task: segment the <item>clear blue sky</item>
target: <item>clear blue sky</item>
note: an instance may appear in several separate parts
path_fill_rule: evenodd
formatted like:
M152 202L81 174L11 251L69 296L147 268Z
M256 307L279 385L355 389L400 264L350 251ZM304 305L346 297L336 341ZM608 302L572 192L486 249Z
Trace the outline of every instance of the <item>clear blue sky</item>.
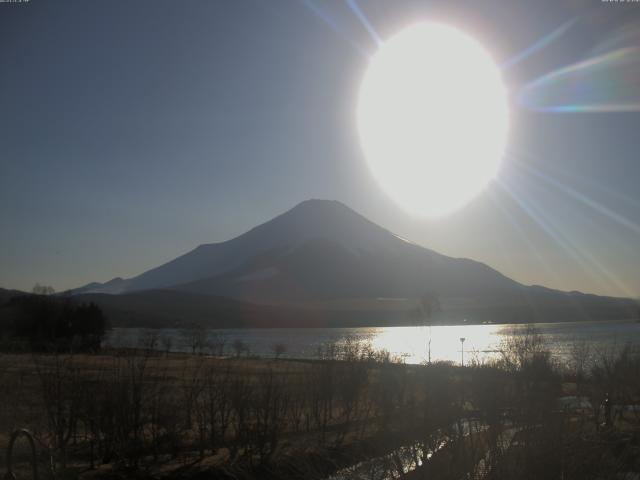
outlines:
M517 100L523 86L548 73L594 56L601 45L622 40L633 55L640 39L634 23L640 21L640 5L586 1L446 1L360 0L357 4L376 33L384 39L411 23L433 20L449 23L477 37L500 64L506 64L536 44L540 46L503 72L512 97L509 146L500 178L465 209L434 222L410 217L381 192L368 171L357 140L354 109L359 82L376 43L350 4L344 0L60 1L31 0L24 3L0 3L0 287L30 289L36 281L61 290L94 281L133 276L202 244L229 239L309 198L338 199L374 221L415 242L452 256L475 258L524 283L618 295L640 296L640 117L633 107L627 112L537 112ZM640 64L606 68L597 98L632 104L640 95ZM621 26L632 34L621 37ZM569 22L557 35L548 35Z

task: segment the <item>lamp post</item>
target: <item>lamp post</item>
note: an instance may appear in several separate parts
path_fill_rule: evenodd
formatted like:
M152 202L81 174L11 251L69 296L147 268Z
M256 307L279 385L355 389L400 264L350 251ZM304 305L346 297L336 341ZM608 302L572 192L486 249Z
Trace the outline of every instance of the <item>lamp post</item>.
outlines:
M460 337L461 347L461 366L464 367L464 343L466 339L465 337Z

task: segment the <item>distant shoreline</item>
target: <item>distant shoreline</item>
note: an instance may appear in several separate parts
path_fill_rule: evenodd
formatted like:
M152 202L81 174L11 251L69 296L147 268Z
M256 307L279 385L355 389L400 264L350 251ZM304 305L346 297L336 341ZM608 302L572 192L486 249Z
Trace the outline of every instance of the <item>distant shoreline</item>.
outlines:
M408 327L438 327L477 326L484 325L488 326L521 325L543 325L576 324L615 323L638 323L640 326L640 319L628 318L627 319L575 320L565 320L541 322L477 322L443 323L436 322L429 324L405 323L391 324L349 325L342 326L329 324L322 326L315 325L281 326L277 325L271 326L248 326L228 327L208 326L203 322L196 322L188 324L174 325L115 325L110 329L137 329L160 330L166 329L187 330L195 327L202 328L209 330L309 330L314 329L323 330L328 329L333 330L346 329Z

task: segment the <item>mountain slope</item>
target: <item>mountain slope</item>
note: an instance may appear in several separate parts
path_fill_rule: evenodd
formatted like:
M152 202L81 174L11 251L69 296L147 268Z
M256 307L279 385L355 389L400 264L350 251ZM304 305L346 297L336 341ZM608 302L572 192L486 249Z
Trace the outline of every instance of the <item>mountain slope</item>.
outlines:
M448 288L458 288L465 279L480 277L483 289L488 285L518 285L485 265L471 260L450 258L406 241L368 220L339 202L322 200L310 200L300 204L287 212L229 241L202 245L182 256L133 278L125 280L118 278L104 284L90 284L75 291L75 293L121 293L139 290L165 288L181 285L180 289L189 290L185 285L202 280L209 280L235 271L239 275L262 275L256 270L256 265L265 264L270 257L288 271L295 270L307 276L325 275L325 281L335 281L340 269L345 270L345 265L339 266L342 261L352 262L351 268L369 268L368 276L386 276L380 282L387 285L397 285L399 281L421 281L419 291L447 282ZM417 273L411 265L417 260L422 268L429 268L433 274ZM328 268L329 264L341 267L334 271ZM202 290L201 286L194 286L194 291ZM424 286L425 281L434 284Z
M7 301L13 297L17 296L28 295L26 294L28 293L17 290L0 288L0 306L4 305Z
M185 291L222 295L266 304L292 303L345 298L410 297L419 297L428 292L436 292L443 297L506 294L520 288L519 284L505 277L483 264L465 259L448 258L404 242L391 248L384 247L355 251L325 238L315 238L290 249L276 249L254 258L240 267L222 275L173 287Z
M635 315L636 303L630 300L593 296L522 285L484 264L468 259L452 258L413 244L376 225L339 202L322 200L309 200L236 238L225 242L202 245L184 255L131 279L117 278L104 284L91 284L73 293L133 293L154 290L152 297L166 306L172 297L185 311L189 310L187 298L192 294L194 303L205 307L194 316L205 318L206 308L216 312L222 296L248 304L259 304L261 308L277 308L280 319L284 311L300 308L320 312L333 323L342 317L337 311L348 312L355 317L381 319L379 313L397 310L399 322L405 323L425 293L436 294L443 308L442 321L455 322L467 318L473 321L545 321L605 318L627 318ZM110 302L135 303L136 296ZM218 298L213 304L207 297ZM391 309L389 299L395 302Z
M166 287L213 276L237 267L257 255L275 249L287 248L298 245L309 239L328 237L346 246L354 247L361 245L367 248L389 242L394 236L354 212L339 202L311 200L300 204L293 209L259 226L240 236L225 242L202 245L188 253L130 280L126 291Z

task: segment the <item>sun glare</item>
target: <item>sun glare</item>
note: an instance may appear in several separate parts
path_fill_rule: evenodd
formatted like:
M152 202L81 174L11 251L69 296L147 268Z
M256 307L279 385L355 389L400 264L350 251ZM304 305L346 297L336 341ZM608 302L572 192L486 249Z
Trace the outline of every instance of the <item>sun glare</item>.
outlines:
M452 27L434 23L422 23L405 29L381 45L371 60L361 85L357 109L357 122L361 143L372 174L386 193L403 208L416 215L434 217L444 215L458 209L477 195L498 172L505 146L508 127L508 109L506 92L499 70L486 50L471 37Z

